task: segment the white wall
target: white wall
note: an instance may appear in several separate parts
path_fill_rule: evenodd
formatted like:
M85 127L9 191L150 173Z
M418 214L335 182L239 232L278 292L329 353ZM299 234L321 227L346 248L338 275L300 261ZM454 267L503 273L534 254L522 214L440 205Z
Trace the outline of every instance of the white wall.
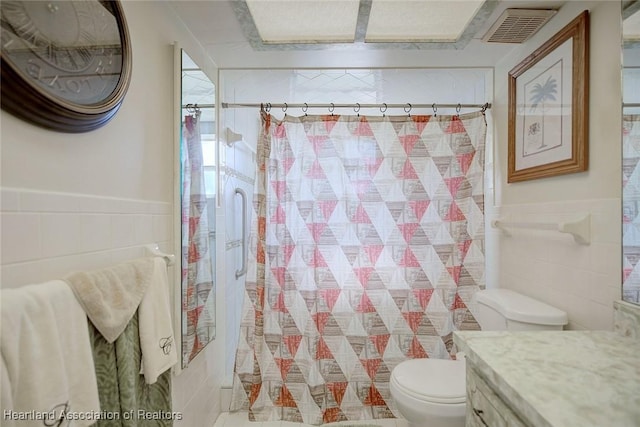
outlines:
M490 267L495 270L487 273L499 278L498 287L511 288L568 311L571 329L612 329L613 315L612 303L621 297L621 199L621 99L620 2L612 1L589 2L577 1L567 3L544 29L496 65L495 101L493 110L496 128L495 193L486 208L490 218L506 217L523 221L551 221L573 219L584 213L592 213L592 243L588 246L577 246L569 236L545 232L513 231L510 236L494 230L488 230L497 245L498 261ZM590 39L589 168L587 172L517 183L507 184L507 94L508 72L516 65L585 9L590 9L591 32Z
M2 145L1 150L2 210L1 287L9 288L61 277L71 271L99 268L144 255L141 245L158 242L163 250L173 253L174 126L174 81L173 42L177 41L212 76L216 75L215 64L206 60L202 50L165 2L125 1L123 6L130 33L133 52L132 80L121 109L112 121L96 131L80 134L66 134L45 130L26 123L5 112L0 112ZM183 420L175 425L194 427L211 425L220 411L219 389L224 365L223 359L216 356L223 344L216 339L173 382L173 410L183 412Z

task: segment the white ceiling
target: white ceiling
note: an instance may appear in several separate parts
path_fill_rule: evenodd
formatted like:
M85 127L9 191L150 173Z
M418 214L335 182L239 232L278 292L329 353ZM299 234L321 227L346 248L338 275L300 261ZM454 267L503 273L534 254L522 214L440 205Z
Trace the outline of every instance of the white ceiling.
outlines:
M468 43L462 48L439 43L431 43L428 48L408 49L402 44L393 44L383 48L362 42L315 45L313 50L302 49L256 50L247 36L247 22L239 22L237 15L238 2L233 0L171 0L170 5L206 50L219 68L292 68L296 67L315 68L406 67L463 67L468 66L491 67L515 47L514 45L482 42L482 37L506 8L543 8L558 9L566 2L558 0L510 0L494 1L497 5L478 25L478 29ZM455 3L460 0L440 0L455 8ZM342 0L334 0L335 4Z

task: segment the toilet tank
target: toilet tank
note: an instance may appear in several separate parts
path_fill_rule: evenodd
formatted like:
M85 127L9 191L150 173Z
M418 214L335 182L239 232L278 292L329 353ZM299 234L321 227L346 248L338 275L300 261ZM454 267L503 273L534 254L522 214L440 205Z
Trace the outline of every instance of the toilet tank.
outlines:
M482 330L560 330L569 322L566 312L529 297L507 289L487 289L476 292L477 308L476 319L479 323Z

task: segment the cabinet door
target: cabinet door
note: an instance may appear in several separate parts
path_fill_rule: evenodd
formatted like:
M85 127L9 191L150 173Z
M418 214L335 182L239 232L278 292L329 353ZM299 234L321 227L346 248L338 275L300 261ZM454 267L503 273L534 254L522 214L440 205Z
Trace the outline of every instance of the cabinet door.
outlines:
M467 365L467 398L466 421L466 427L527 427L519 418L476 372L473 368Z

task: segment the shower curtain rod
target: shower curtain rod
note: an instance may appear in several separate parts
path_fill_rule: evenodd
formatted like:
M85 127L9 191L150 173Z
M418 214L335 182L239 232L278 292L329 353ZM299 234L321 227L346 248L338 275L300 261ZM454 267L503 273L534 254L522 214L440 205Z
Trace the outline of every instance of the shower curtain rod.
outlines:
M290 108L350 108L356 109L365 108L378 108L382 109L393 108L404 108L407 112L414 108L482 108L484 110L491 108L491 103L477 104L441 104L437 103L427 104L413 104L409 103L401 104L394 104L380 103L376 104L358 103L343 104L339 103L321 103L323 104L294 103L290 104L286 103L226 103L221 103L221 108L236 108L249 107L253 108L266 107L287 109Z
M215 108L215 104L199 104L195 103L197 104L188 104L182 105L183 110L184 109L191 108L196 108L200 109L207 108Z
M640 107L640 103L623 103L623 108L629 108L636 107Z

